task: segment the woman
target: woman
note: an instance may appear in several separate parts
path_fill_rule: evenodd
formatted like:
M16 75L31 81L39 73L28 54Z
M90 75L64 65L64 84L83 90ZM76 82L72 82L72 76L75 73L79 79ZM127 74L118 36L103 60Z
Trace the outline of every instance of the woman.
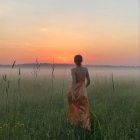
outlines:
M89 114L89 105L87 95L86 89L89 85L90 83L90 79L89 74L87 68L83 67L82 64L83 59L81 55L77 55L74 57L74 61L76 65L76 67L71 69L72 81L72 86L69 92L68 93L69 112L70 121L73 125L78 123L78 121L81 121L84 128L88 130L92 129L91 128ZM85 80L87 80L86 84L85 81Z

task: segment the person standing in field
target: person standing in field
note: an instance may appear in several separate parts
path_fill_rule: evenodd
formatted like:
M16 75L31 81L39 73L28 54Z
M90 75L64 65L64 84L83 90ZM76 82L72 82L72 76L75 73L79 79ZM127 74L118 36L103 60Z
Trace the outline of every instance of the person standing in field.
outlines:
M85 89L89 86L90 82L90 78L89 75L88 70L87 68L82 66L82 63L83 59L81 55L77 55L74 57L74 61L76 65L76 67L71 69L72 82L72 86L69 92L68 93L69 112L70 121L72 125L74 125L78 123L80 121L82 122L83 128L90 131L91 129L90 119L89 114L89 104L87 94L87 89Z

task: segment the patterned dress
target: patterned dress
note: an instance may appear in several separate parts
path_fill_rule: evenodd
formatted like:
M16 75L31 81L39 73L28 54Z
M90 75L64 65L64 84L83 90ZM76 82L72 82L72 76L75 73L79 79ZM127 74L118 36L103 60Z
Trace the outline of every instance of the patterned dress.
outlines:
M88 100L86 86L86 82L85 84L86 79L89 79L89 74L87 68L81 66L71 69L72 81L72 86L68 93L69 112L69 116L71 124L76 124L80 121L82 122L83 126L83 128L90 130L91 124L90 126L89 109L89 104ZM73 98L74 96L74 100Z

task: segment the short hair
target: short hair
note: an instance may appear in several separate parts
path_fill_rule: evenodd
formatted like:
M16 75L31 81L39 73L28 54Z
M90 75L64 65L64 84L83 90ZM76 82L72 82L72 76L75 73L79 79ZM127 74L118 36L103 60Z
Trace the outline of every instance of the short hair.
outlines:
M74 60L74 61L76 65L80 66L83 60L82 56L78 54L79 55L75 55Z

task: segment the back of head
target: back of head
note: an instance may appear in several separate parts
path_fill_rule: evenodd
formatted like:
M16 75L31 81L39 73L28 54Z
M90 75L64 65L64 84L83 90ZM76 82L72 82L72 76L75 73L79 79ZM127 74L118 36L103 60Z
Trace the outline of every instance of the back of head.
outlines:
M78 54L78 56L77 54L74 58L74 61L76 65L81 66L81 64L83 60L82 56Z

